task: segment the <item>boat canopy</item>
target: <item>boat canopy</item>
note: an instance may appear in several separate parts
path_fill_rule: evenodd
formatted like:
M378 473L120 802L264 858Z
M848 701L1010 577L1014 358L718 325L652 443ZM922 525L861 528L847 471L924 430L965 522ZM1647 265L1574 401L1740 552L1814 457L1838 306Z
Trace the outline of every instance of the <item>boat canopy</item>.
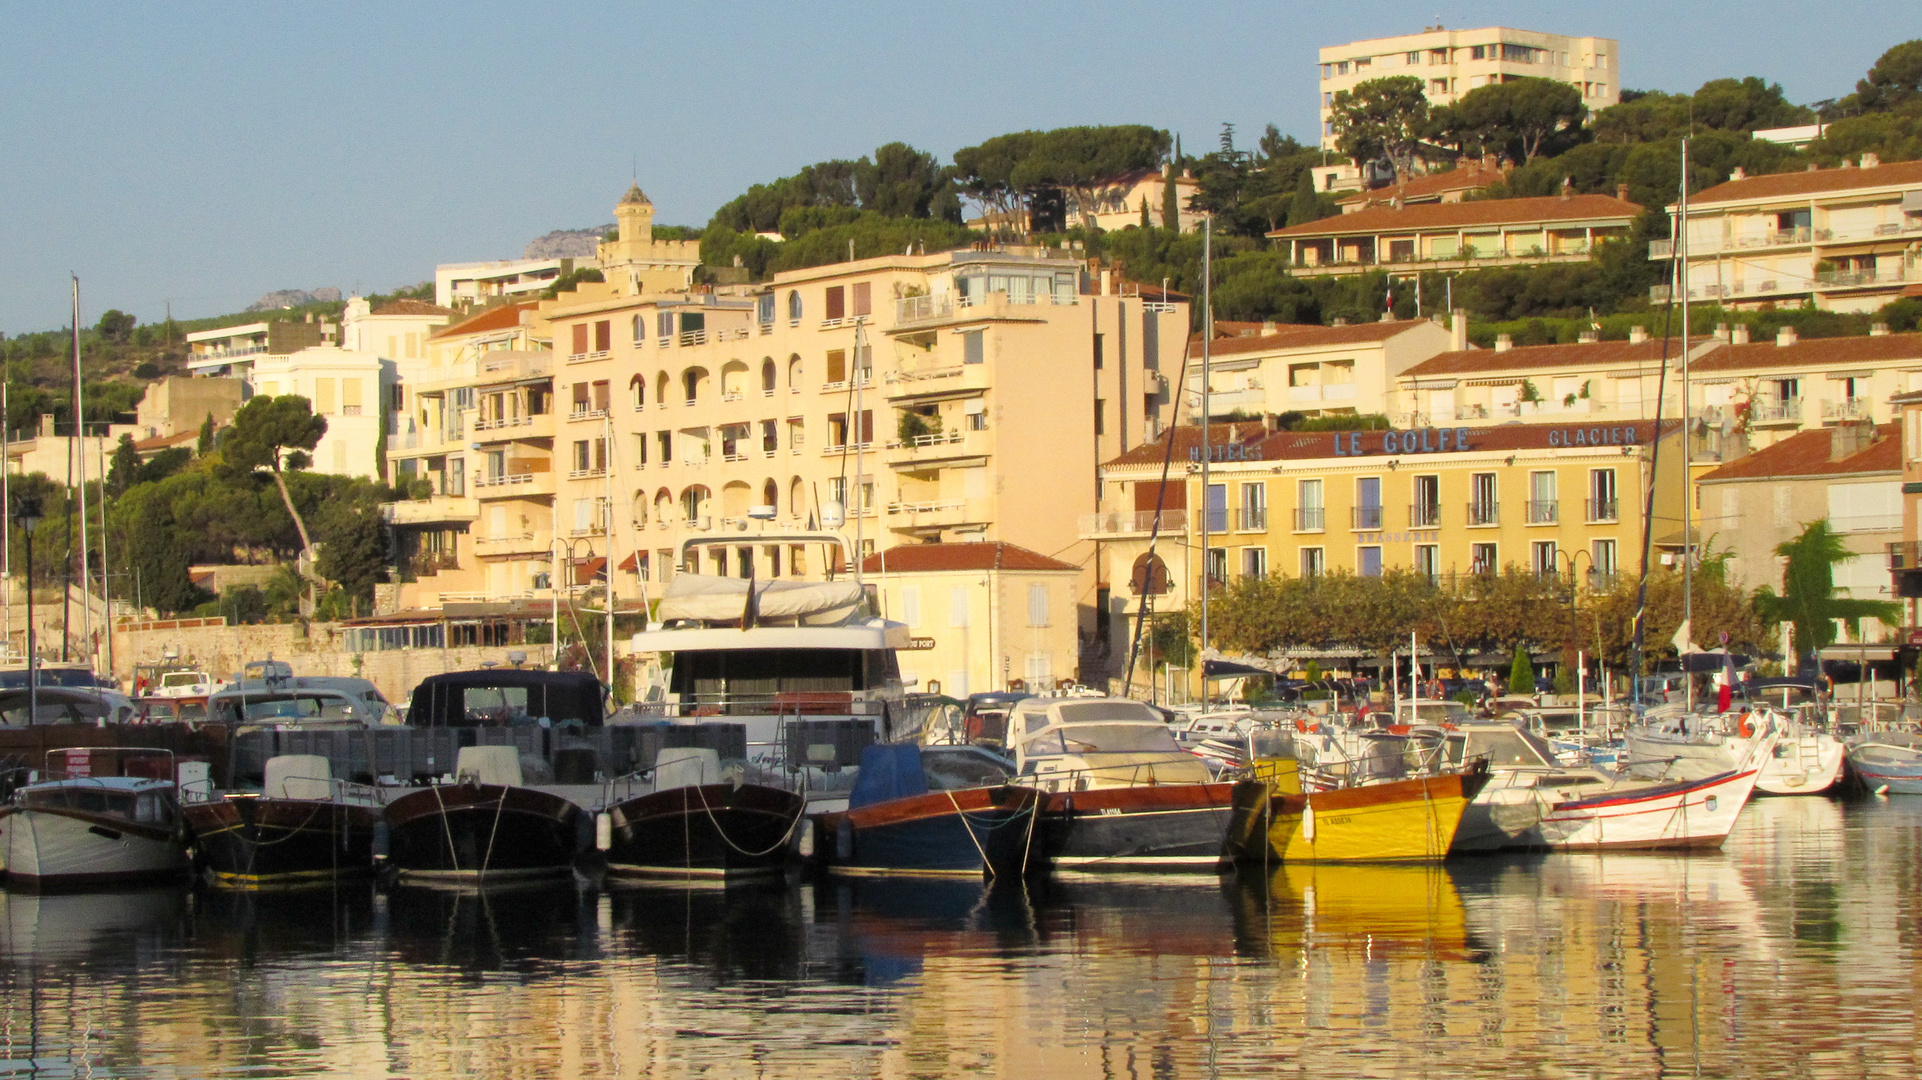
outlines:
M926 794L930 788L921 761L921 747L915 743L870 744L862 749L859 773L848 801L851 809L915 795Z
M812 626L839 626L863 614L866 596L862 584L852 581L815 582L770 580L761 581L684 572L674 576L658 606L657 618L661 623L684 622L739 624L750 615L755 622L789 622Z

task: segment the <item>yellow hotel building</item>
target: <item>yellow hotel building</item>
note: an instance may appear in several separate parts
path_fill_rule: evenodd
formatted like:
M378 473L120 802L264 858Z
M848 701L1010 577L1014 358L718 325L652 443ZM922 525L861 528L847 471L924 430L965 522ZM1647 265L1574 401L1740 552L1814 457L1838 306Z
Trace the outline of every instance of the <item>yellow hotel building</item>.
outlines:
M1155 611L1182 610L1194 596L1204 573L1219 584L1241 576L1350 572L1366 576L1410 568L1433 577L1500 570L1512 563L1539 573L1580 572L1590 587L1606 587L1616 574L1639 570L1644 499L1654 482L1654 543L1670 560L1681 550L1682 470L1679 424L1665 423L1658 441L1653 421L1617 420L1607 423L1432 427L1399 430L1297 433L1272 430L1261 422L1213 425L1203 494L1201 428L1185 426L1107 462L1103 469L1103 511L1083 521L1082 536L1103 542L1112 618L1128 618L1140 610L1142 588L1161 578L1170 590L1154 599ZM1173 442L1165 489L1161 478ZM1160 526L1152 555L1149 534Z

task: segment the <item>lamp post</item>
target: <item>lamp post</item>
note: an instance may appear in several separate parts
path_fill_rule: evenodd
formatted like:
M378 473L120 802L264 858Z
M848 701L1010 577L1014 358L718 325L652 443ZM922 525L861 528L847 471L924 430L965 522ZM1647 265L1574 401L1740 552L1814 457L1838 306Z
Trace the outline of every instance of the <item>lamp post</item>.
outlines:
M1578 712L1583 704L1582 684L1586 676L1581 666L1581 653L1575 646L1576 626L1576 602L1579 585L1577 574L1578 561L1585 556L1589 561L1590 573L1594 571L1593 555L1586 549L1577 548L1572 552L1556 550L1556 566L1566 563L1569 582L1568 597L1568 627L1565 639L1565 661L1570 653L1576 656L1578 693Z
M569 597L569 610L573 609L572 597L574 586L571 579L577 561L576 544L592 554L592 544L585 538L566 538L559 536L556 528L552 541L552 565L550 579L552 608L551 621L551 669L558 670L561 629L559 614L562 585L562 551L566 552L566 566L569 580L566 587ZM589 658L590 668L594 667L590 653ZM585 650L587 644L584 637L583 644Z
M26 535L27 613L27 637L29 692L29 724L37 717L38 664L37 655L37 641L33 616L33 535L42 518L39 501L31 496L22 496L14 507L13 522Z

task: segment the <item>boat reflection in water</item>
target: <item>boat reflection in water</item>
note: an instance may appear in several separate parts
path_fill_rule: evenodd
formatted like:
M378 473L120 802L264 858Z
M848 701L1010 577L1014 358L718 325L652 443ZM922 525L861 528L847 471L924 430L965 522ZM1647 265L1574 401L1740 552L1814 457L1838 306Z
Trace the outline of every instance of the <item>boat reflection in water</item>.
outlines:
M1390 955L1479 962L1487 957L1487 947L1470 939L1466 912L1450 871L1443 865L1353 865L1299 864L1279 866L1264 881L1256 874L1243 874L1233 889L1237 939L1245 952L1268 960L1281 960L1312 951L1334 950L1343 955L1378 960Z
M90 892L40 892L0 891L0 955L9 965L77 962L104 963L110 967L172 943L185 934L188 893L177 886L162 886Z

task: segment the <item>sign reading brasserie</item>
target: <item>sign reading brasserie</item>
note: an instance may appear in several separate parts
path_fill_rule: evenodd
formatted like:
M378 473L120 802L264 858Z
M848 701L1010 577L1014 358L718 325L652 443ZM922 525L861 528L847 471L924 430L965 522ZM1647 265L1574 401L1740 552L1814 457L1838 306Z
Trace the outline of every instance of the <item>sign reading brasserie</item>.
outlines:
M1337 432L1333 441L1333 456L1361 456L1373 454L1424 454L1474 450L1480 448L1470 439L1479 429L1456 427L1401 430ZM1554 428L1547 432L1547 445L1551 448L1639 445L1637 426L1617 426ZM1209 447L1208 460L1213 463L1263 460L1260 443L1231 443ZM1203 457L1201 447L1189 447L1190 462L1199 462Z

